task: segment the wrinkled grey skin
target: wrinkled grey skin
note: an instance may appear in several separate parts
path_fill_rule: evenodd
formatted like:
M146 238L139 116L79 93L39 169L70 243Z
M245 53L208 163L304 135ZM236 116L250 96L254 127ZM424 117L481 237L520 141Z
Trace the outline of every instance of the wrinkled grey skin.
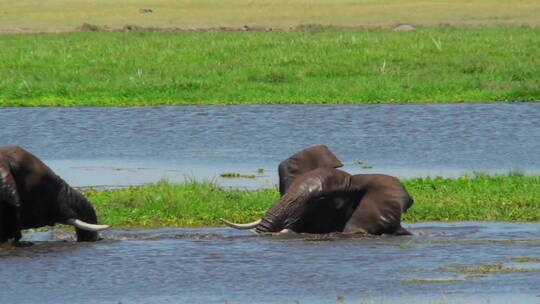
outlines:
M379 235L384 234L404 235L410 233L401 226L401 214L407 210L414 202L397 178L391 176L379 174L365 174L351 175L341 170L327 167L312 170L296 177L285 193L266 213L256 228L258 233L279 232L286 229L299 233L326 233L337 232Z
M381 174L362 174L352 175L334 167L343 165L326 146L315 146L297 153L281 163L279 167L280 179L280 191L282 195L278 201L274 203L262 218L251 223L239 224L221 219L226 225L236 229L251 229L255 228L258 233L292 232L301 233L329 233L338 232L354 234L366 234L379 235L384 234L403 235L411 234L401 226L401 215L412 206L413 200L397 178Z
M279 190L281 195L283 195L295 178L305 173L318 168L338 168L343 166L340 160L324 145L318 145L303 150L291 156L287 159L281 162L278 167L279 183Z
M0 243L13 239L17 243L21 237L21 230L46 226L64 222L70 219L80 219L87 223L97 224L97 219L94 209L82 194L71 187L40 160L36 156L17 146L0 147ZM84 230L76 228L77 241L96 241L100 238L97 232Z

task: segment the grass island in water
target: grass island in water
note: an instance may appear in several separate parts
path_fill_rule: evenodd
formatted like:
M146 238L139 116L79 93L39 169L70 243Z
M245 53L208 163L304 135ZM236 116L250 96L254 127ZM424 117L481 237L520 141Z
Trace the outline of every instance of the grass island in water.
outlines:
M201 183L193 182L182 184L174 184L164 181L153 184L107 191L87 190L83 193L88 197L95 207L101 222L109 224L116 228L187 227L212 227L222 226L218 218L225 218L238 222L252 221L262 216L267 209L279 196L278 190L264 189L253 191L224 189L212 183ZM527 176L515 173L497 176L490 175L462 176L456 179L442 178L418 178L401 180L415 200L413 207L404 216L403 220L407 222L432 221L527 221L536 222L540 221L540 176Z

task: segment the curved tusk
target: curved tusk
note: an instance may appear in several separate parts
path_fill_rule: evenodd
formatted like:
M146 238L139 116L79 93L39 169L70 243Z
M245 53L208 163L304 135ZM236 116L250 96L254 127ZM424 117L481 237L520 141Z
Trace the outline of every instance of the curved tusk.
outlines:
M241 230L246 230L255 228L258 226L262 219L259 219L255 221L250 223L240 224L234 223L221 218L219 220L226 225L232 228L238 229Z
M278 233L281 234L295 234L295 231L291 230L293 229L286 228L282 230Z
M110 226L106 225L100 225L87 223L78 219L74 219L72 218L64 222L64 224L70 225L84 230L97 232L98 231L104 230L110 228Z

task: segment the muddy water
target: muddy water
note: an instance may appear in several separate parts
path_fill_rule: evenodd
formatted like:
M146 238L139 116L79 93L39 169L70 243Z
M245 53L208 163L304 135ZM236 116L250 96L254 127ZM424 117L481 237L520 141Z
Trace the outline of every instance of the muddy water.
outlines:
M526 223L429 223L406 225L415 236L357 238L334 236L255 236L249 232L224 229L176 229L133 231L109 231L104 234L105 240L97 243L74 243L71 234L58 230L26 234L24 238L37 242L33 247L25 248L0 247L0 303L41 303L45 304L98 303L225 303L338 303L337 297L343 297L345 303L539 303L540 297L540 224ZM499 271L483 273L472 268L487 264ZM525 263L511 260L519 257L537 258ZM464 271L459 265L470 265Z
M102 108L0 108L0 145L18 144L37 154L70 183L76 186L103 185L129 185L150 182L166 177L173 181L180 181L186 178L215 179L222 184L245 187L275 186L277 163L297 151L311 145L326 144L345 162L352 163L345 168L349 172L377 172L394 174L400 177L434 175L453 176L472 171L504 172L517 170L540 174L540 103L497 104L385 105L343 106L301 106L156 107ZM224 171L258 175L255 179L231 180L218 177ZM371 167L351 164L359 160ZM264 169L263 174L256 174L259 168Z

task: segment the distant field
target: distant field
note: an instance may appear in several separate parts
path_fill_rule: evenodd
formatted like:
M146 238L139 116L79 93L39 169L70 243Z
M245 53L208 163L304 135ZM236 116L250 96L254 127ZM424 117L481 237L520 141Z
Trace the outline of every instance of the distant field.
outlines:
M404 23L429 26L442 24L463 25L521 24L534 25L540 24L540 1L536 0L362 0L26 0L22 1L0 0L0 32L59 32L72 30L84 23L119 28L125 25L135 25L143 27L176 28L242 27L245 25L259 27L277 27L284 28L307 24L335 25L340 26L389 27Z

